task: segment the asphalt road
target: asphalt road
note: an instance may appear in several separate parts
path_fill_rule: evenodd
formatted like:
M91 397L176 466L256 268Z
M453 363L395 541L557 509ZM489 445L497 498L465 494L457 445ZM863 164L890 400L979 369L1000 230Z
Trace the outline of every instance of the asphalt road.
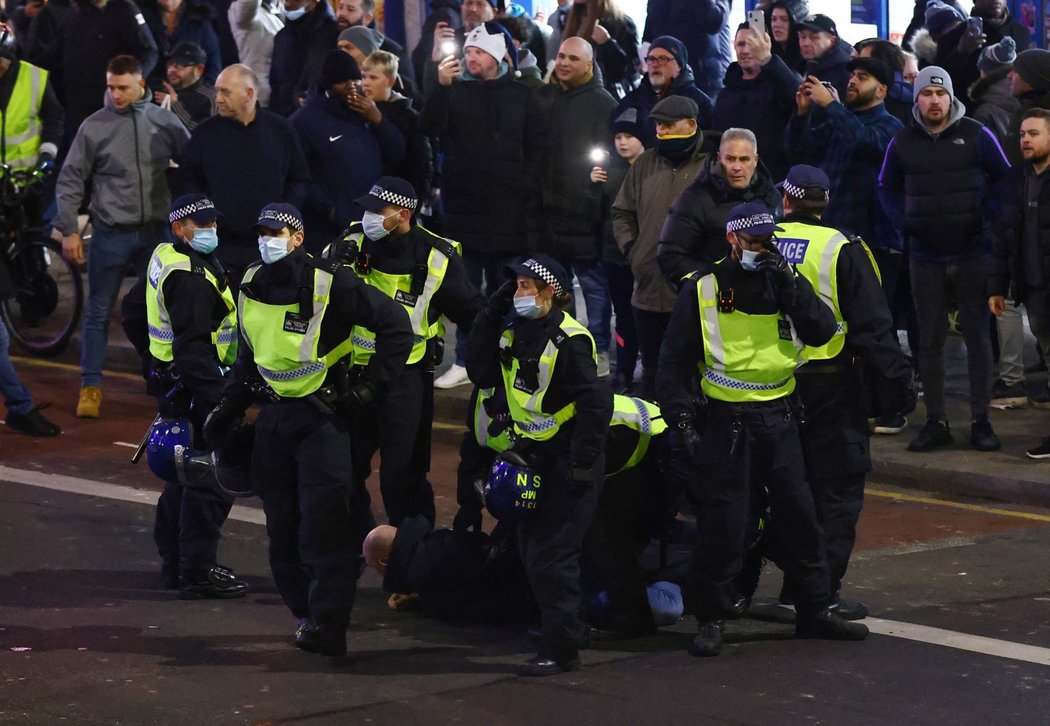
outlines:
M730 643L718 659L696 660L684 654L694 628L687 620L644 640L599 645L583 653L583 670L538 681L518 678L514 669L532 653L521 631L454 626L388 610L375 572L364 574L344 663L302 653L290 645L295 622L278 598L267 571L265 532L257 502L248 499L226 525L220 559L251 580L253 593L233 602L185 602L158 587L158 561L151 538L153 507L160 485L144 467L129 465L130 450L152 418L151 405L132 375L107 377L101 420L81 422L73 417L79 375L68 367L19 360L20 370L39 400L55 402L48 412L66 431L58 440L30 439L0 427L0 723L167 724L521 723L644 724L651 723L1044 724L1050 701L1050 598L1044 556L1050 544L1050 511L944 497L895 487L888 480L871 484L847 595L870 604L872 636L862 644L792 640L790 625L751 618L729 624ZM446 412L436 430L432 473L441 525L454 514L454 473L459 434L456 412ZM759 594L770 598L779 588L778 574L767 571Z

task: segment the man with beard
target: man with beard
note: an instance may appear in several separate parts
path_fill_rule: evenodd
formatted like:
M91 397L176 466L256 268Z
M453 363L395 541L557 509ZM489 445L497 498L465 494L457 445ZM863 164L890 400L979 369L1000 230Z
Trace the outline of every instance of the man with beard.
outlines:
M788 156L796 161L820 167L830 179L830 203L822 216L823 224L856 233L870 245L882 272L884 288L891 299L903 247L900 235L883 215L877 198L876 183L885 151L892 137L903 128L902 123L885 109L884 101L894 76L882 61L870 57L857 57L850 62L845 104L811 75L803 82L796 95L797 111L788 124L787 134ZM825 109L820 120L813 120L813 106Z
M619 118L629 108L637 109L637 124L643 146L648 149L656 144L655 126L649 121L651 109L663 99L673 96L683 96L694 101L698 109L697 121L702 126L708 126L712 117L713 105L710 97L696 86L692 70L688 63L688 53L683 43L673 36L662 36L653 40L645 60L647 71L638 87L625 96L614 114L614 118Z
M335 7L336 22L341 33L350 28L359 26L374 29L375 7L375 0L340 0ZM409 53L405 47L383 34L379 34L382 41L378 49L394 54L399 60L398 68L401 78L414 83L415 79L414 71Z

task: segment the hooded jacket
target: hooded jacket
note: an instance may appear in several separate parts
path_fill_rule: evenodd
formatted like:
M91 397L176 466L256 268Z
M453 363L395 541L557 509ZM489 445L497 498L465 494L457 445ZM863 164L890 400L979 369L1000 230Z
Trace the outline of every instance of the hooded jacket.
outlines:
M982 49L978 48L963 57L958 51L958 43L968 27L966 23L961 23L956 27L943 34L937 42L937 52L933 63L943 68L951 76L957 97L967 109L972 111L972 100L968 94L968 89L980 77L977 63ZM1017 22L1007 10L999 21L984 19L983 32L986 38L984 48L994 44L1009 36L1015 40L1017 54L1033 46L1029 30Z
M699 270L704 274L710 272L714 264L728 254L730 247L726 237L726 223L729 211L738 204L753 200L760 201L775 212L781 208L781 196L767 170L760 162L748 187L740 190L730 187L716 154L707 158L696 178L671 206L660 234L657 258L660 268L667 279L677 287L683 278Z
M995 133L1003 147L1012 166L1020 161L1019 145L1016 132L1012 131L1012 117L1022 108L1019 100L1010 93L1009 66L996 70L979 79L968 90L974 106L971 117L983 124ZM1014 143L1010 146L1011 136Z
M677 292L664 276L657 261L658 244L667 213L672 204L693 181L704 164L707 154L698 142L691 155L677 166L655 149L645 151L628 171L612 208L613 228L617 243L628 259L635 279L635 285L631 302L633 306L646 311L668 313L673 310Z
M880 201L895 227L904 231L912 260L940 262L990 253L990 239L985 230L985 220L998 220L1001 185L1010 165L993 133L977 121L964 117L965 109L957 97L953 102L948 124L941 132L934 134L922 123L917 104L913 112L913 123L896 134L887 148L878 182Z
M275 36L285 25L279 14L259 0L233 0L228 10L228 17L233 35L236 42L241 63L247 65L255 72L258 79L257 99L262 106L268 106L271 93L269 78Z
M425 134L442 138L445 153L441 180L444 220L443 232L463 245L465 252L515 256L524 252L527 244L526 225L531 186L526 172L526 162L536 151L541 125L530 109L530 89L507 74L490 81L473 80L469 75L446 86L435 84L420 117L420 127Z
M289 116L299 107L299 99L305 95L308 89L318 82L325 58L329 51L336 48L339 28L326 3L319 3L312 11L294 21L287 21L283 29L275 36L270 71L271 98L269 108L280 115Z
M102 109L89 116L79 128L58 177L56 189L57 213L55 225L64 236L77 232L77 214L85 196L85 185L91 181L90 214L108 226L137 226L167 220L171 199L166 174L173 158L177 157L189 139L189 133L174 114L153 104L148 92L124 109L115 108L107 93Z
M539 184L542 213L537 230L538 249L565 263L576 261L594 261L599 259L602 218L600 187L588 183L592 165L590 150L596 146L605 146L611 137L611 118L616 102L604 88L600 72L596 64L593 77L579 85L565 89L555 80L535 92L534 98L541 130L537 173L534 178Z
M624 97L612 117L617 118L628 108L637 109L637 127L639 131L639 138L647 149L652 148L656 141L655 126L650 120L651 110L658 102L669 96L682 96L690 98L696 102L699 110L698 123L703 128L710 128L713 116L714 106L711 98L695 84L692 68L686 66L665 88L659 89L654 88L647 74L643 76L640 85Z

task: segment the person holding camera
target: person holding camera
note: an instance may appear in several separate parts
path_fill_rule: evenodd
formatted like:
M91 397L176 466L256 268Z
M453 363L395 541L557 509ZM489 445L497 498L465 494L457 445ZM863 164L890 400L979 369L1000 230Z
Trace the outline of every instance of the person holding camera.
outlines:
M543 477L538 505L518 526L520 551L530 586L542 612L539 653L525 665L523 676L547 676L580 667L578 650L587 630L579 615L581 596L579 563L583 539L591 521L605 477L604 447L612 414L612 392L598 380L596 344L587 329L563 311L570 301L568 276L564 268L548 255L536 254L503 270L508 279L495 293L475 321L468 343L467 370L472 382L481 387L504 388L513 422L513 460L526 463Z
M777 249L772 235L777 229L771 209L757 201L736 205L728 214L725 233L732 252L709 271L690 276L678 297L663 346L657 376L657 398L668 424L672 457L703 474L691 482L698 537L685 586L685 596L698 621L698 633L688 652L697 657L717 656L723 649L724 619L742 616L749 601L736 587L742 569L754 483L761 482L767 490L773 517L785 535L780 560L795 584L796 637L858 640L867 637L867 627L846 621L832 611L826 551L808 482L798 428L802 408L794 394L803 345L820 346L828 343L837 329L834 315Z

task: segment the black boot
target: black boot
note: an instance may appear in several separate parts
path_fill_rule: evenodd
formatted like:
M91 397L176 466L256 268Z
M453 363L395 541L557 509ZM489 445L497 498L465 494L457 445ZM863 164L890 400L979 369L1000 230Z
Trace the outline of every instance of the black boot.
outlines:
M833 608L829 607L815 613L797 616L795 634L797 638L808 639L820 639L857 641L865 639L869 633L868 628L863 624L846 621L834 612Z
M184 599L230 599L243 597L247 594L249 587L247 583L237 578L230 569L219 566L213 566L206 570L183 570L179 577L179 587L180 597Z
M575 670L581 667L581 661L577 652L567 652L554 657L540 654L529 660L522 668L520 675L528 677L542 677Z
M834 613L844 620L849 621L861 620L867 617L869 613L868 607L864 603L857 601L851 601L838 599L832 604L831 608Z
M698 635L694 639L688 651L690 655L697 657L710 657L719 655L721 651L724 637L724 622L719 620L699 623Z
M315 624L311 619L301 619L295 634L295 646L303 651L333 657L346 657L347 651L346 626Z

